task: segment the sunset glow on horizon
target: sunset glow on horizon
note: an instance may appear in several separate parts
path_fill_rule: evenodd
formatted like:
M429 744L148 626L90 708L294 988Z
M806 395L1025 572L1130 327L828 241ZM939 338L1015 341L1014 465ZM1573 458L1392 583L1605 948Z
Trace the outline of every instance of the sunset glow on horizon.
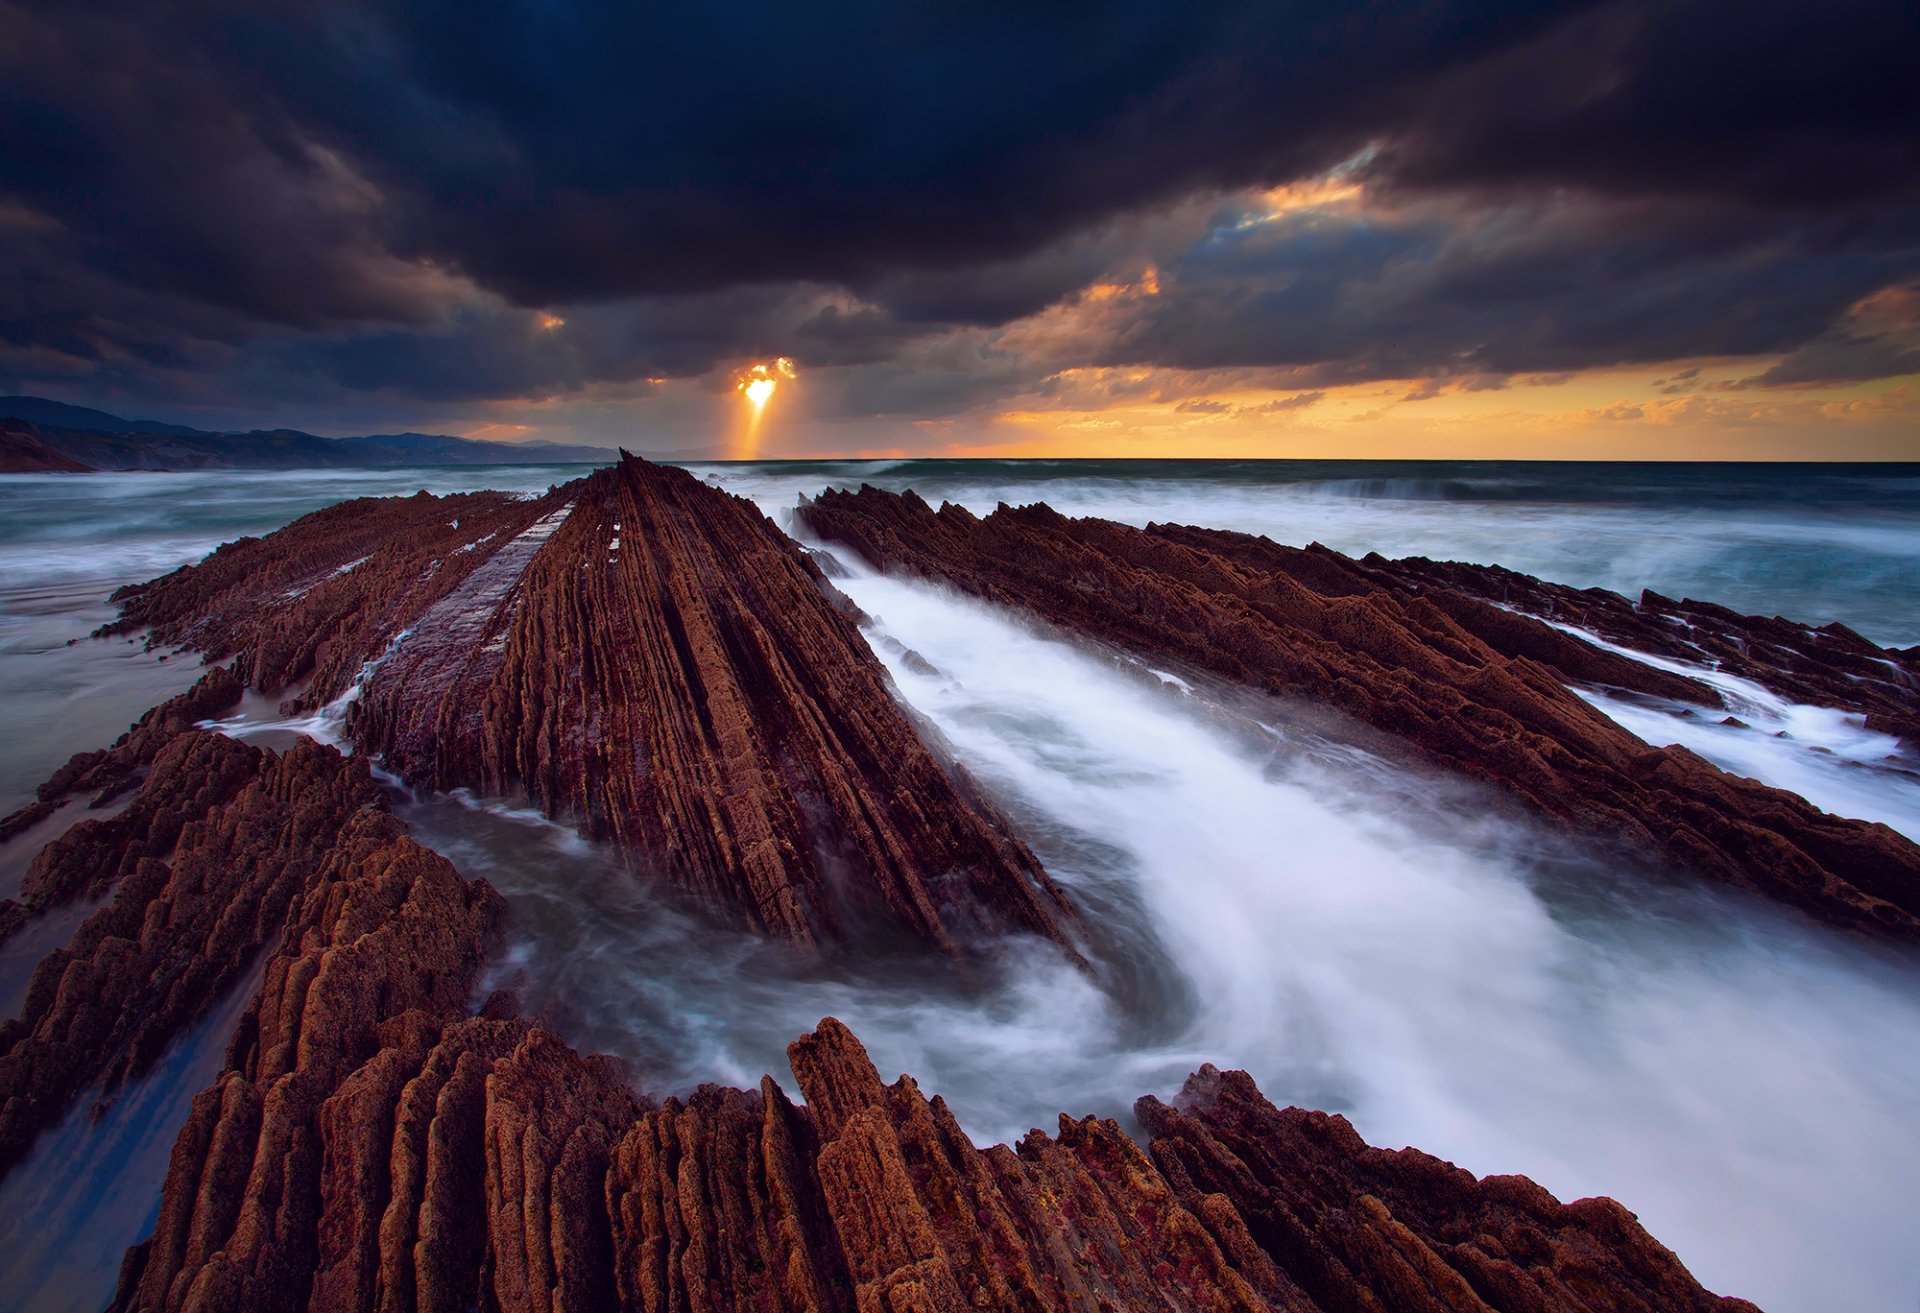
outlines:
M49 123L95 124L100 147L78 154L56 133L0 197L0 225L33 289L0 354L0 390L219 432L292 427L330 434L451 433L698 458L903 451L921 455L1920 460L1920 210L1906 133L1871 90L1913 27L1873 0L1859 22L1738 26L1757 47L1739 60L1701 47L1702 77L1676 83L1672 71L1712 25L1689 26L1675 9L1626 0L1615 31L1575 5L1465 28L1341 23L1322 32L1288 6L1247 19L1262 41L1170 13L1189 39L1101 42L1072 22L1072 53L1028 67L1015 44L923 43L905 26L821 17L799 58L737 64L688 86L665 78L596 101L591 76L527 95L567 60L517 67L545 38L470 57L474 76L409 83L442 56L386 67L400 103L435 106L434 133L369 134L338 117L362 98L353 53L337 50L341 93L253 103L266 86L323 87L324 46L288 39L268 63L191 84L212 125L184 156L145 104L179 104L186 32L139 17L133 93L104 105L84 94L92 71L59 58L19 70ZM141 194L151 159L178 159L181 213L136 225L116 198ZM825 127L812 68L846 55L858 69L927 68L928 76L854 79ZM1023 89L1017 135L994 96L950 104L936 88L979 86L984 75ZM52 9L23 50L85 51ZM581 57L627 38L583 7ZM280 123L271 151L244 124Z

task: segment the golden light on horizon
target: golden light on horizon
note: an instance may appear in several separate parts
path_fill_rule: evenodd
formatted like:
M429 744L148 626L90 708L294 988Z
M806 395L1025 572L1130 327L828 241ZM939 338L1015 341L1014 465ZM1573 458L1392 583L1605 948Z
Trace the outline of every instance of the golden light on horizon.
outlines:
M797 375L793 360L780 355L769 362L756 363L745 368L736 376L735 387L749 404L748 416L741 443L736 453L736 459L752 459L756 453L758 432L767 406L782 381L794 379Z

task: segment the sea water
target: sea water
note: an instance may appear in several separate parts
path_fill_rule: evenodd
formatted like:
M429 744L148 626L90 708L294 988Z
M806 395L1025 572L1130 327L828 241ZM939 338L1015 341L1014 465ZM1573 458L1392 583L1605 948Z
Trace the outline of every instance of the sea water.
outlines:
M1915 958L1505 819L1471 783L1410 769L1334 718L1173 677L1034 631L1016 616L848 562L843 586L872 618L868 636L907 701L984 784L1099 931L1107 954L1091 977L1031 940L1001 944L986 979L963 984L924 962L818 961L719 927L563 828L499 800L435 797L400 803L419 837L503 890L512 906L510 943L489 972L577 1045L622 1057L640 1084L662 1093L786 1072L783 1046L828 1013L853 1026L888 1076L910 1070L985 1144L1068 1113L1127 1117L1135 1095L1168 1095L1202 1061L1247 1068L1272 1099L1345 1112L1375 1144L1418 1146L1480 1172L1524 1172L1562 1196L1617 1195L1711 1287L1778 1310L1911 1310L1920 1294L1909 1221L1920 1208L1920 981ZM1573 584L1656 589L1816 623L1839 618L1882 643L1920 639L1920 481L1911 468L1260 464L1237 462L845 462L695 467L781 519L798 494L866 481L972 507L1044 500L1069 513L1263 531L1283 541L1494 562ZM109 615L105 592L349 495L496 486L537 493L577 471L520 469L306 474L34 476L0 479L0 707L14 739L5 807L75 748L97 745L193 669L123 642L64 645ZM1920 794L1890 739L1731 687L1745 720L1798 727L1767 754L1722 763L1805 792L1817 805L1910 828ZM156 1190L164 1154L120 1149L61 1157L122 1195ZM142 1209L117 1208L46 1223L106 1251L141 1238ZM1673 707L1602 704L1637 733L1715 746ZM1793 774L1824 734L1874 786L1823 793L1832 780ZM83 1211L103 1194L84 1180L49 1190L44 1154L20 1189ZM200 1067L197 1055L157 1067L154 1082Z

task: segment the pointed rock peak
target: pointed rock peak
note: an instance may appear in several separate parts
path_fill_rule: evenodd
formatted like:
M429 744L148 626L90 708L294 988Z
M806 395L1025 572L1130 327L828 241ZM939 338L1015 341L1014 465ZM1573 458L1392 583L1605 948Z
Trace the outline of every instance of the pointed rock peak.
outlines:
M886 1090L863 1044L842 1022L828 1016L810 1033L802 1036L788 1047L789 1060L802 1093L825 1142L835 1140L849 1118L866 1107L878 1106L885 1100Z

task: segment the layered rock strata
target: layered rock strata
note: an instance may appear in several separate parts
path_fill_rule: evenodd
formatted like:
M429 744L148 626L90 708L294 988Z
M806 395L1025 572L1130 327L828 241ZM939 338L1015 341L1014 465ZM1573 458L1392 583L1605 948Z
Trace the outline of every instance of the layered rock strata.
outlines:
M570 498L559 489L528 500L499 492L354 499L321 509L264 538L244 538L225 544L200 562L113 594L121 616L102 633L147 631L149 646L190 646L210 661L230 662L245 685L269 696L302 685L298 706L320 706L342 695L399 633L463 584L501 549L564 510Z
M270 536L227 545L201 563L121 594L121 628L146 628L153 642L196 646L266 694L302 686L292 706L309 709L345 700L349 735L416 786L530 796L547 814L582 826L750 928L810 945L901 936L954 953L1007 930L1044 936L1072 949L1080 934L1070 910L1031 854L959 770L940 761L919 738L858 631L853 612L810 559L752 506L685 473L624 456L618 464L528 502L493 494L355 501L315 513Z
M118 1306L150 1309L263 1310L374 1308L368 1293L386 1275L386 1307L474 1308L481 1262L500 1270L540 1242L547 1226L567 1228L564 1244L590 1243L561 1200L508 1199L514 1235L500 1256L484 1252L490 1221L481 1191L490 1166L511 1181L535 1174L529 1189L552 1189L557 1163L538 1163L534 1136L550 1136L563 1165L584 1125L632 1114L633 1100L601 1065L575 1059L564 1073L538 1068L539 1044L528 1023L464 1017L474 977L504 907L489 885L463 880L444 858L416 844L383 814L338 845L292 906L278 948L267 961L259 993L229 1044L227 1071L197 1099L175 1143L154 1232L124 1263ZM511 1118L522 1099L547 1114L521 1144ZM591 1100L586 1083L597 1072L602 1103Z
M94 1080L133 1074L269 946L257 993L229 1043L226 1070L196 1101L175 1142L152 1236L127 1254L115 1307L128 1310L795 1309L1093 1309L1738 1310L1749 1306L1709 1295L1616 1204L1591 1200L1564 1207L1523 1179L1475 1179L1425 1155L1369 1150L1340 1119L1271 1107L1243 1076L1202 1071L1171 1108L1146 1099L1137 1111L1152 1136L1144 1149L1112 1122L1062 1117L1058 1133L982 1150L907 1077L885 1086L856 1038L831 1019L789 1050L805 1106L796 1106L770 1077L755 1092L710 1087L657 1105L632 1091L613 1064L582 1056L498 999L477 1016L467 1006L503 908L496 894L402 834L358 762L311 743L280 756L191 729L162 747L140 792L119 816L84 823L49 849L49 870L85 854L118 875L113 902L40 969L24 1024L10 1027L3 1059L7 1146Z
M1780 618L1745 615L1714 603L1668 597L1646 589L1636 601L1606 589L1579 589L1540 580L1501 567L1434 561L1418 557L1390 561L1371 554L1359 564L1411 586L1462 594L1598 635L1611 643L1658 656L1706 666L1752 681L1793 702L1841 709L1864 716L1867 727L1902 738L1913 751L1920 749L1920 649L1881 648L1838 621L1815 627Z
M20 1016L0 1024L0 1172L19 1160L40 1132L58 1120L75 1098L96 1085L107 1095L152 1064L166 1046L241 982L279 937L290 908L327 869L358 861L370 846L401 841L397 823L385 811L364 765L309 741L280 756L205 731L180 733L157 754L149 777L130 805L111 818L83 820L47 845L31 863L17 915L81 897L111 897L81 924L67 947L49 954L35 968Z
M1546 624L1426 580L1418 587L1323 549L1293 550L1244 534L1160 525L1141 530L1102 520L1070 520L1044 506L999 509L988 517L866 487L856 493L828 492L800 508L807 529L885 569L909 572L1030 613L1070 632L1262 690L1327 703L1414 746L1428 758L1504 789L1539 813L1577 829L1659 852L1695 871L1774 897L1835 924L1911 937L1920 935L1920 848L1885 826L1829 816L1792 794L1723 772L1681 747L1652 748L1573 695L1567 681L1607 683L1658 695L1718 703L1712 689L1589 645Z
M475 981L506 910L492 889L411 840L387 810L365 762L311 742L277 755L191 726L232 704L239 678L217 671L99 754L84 754L49 783L46 798L139 789L120 813L79 822L34 860L22 908L110 898L36 974L22 1018L0 1030L0 1172L78 1096L134 1077L226 991L259 981L215 1084L198 1097L175 1142L153 1235L127 1254L114 1307L129 1310L832 1310L1091 1309L1740 1313L1752 1306L1711 1295L1617 1203L1560 1203L1524 1178L1477 1178L1426 1155L1370 1149L1341 1118L1272 1106L1244 1074L1202 1069L1171 1104L1141 1100L1142 1145L1109 1120L1061 1118L1058 1131L982 1150L907 1076L887 1086L855 1037L831 1018L788 1050L803 1107L774 1081L653 1102L608 1060L581 1056L500 997L473 1013ZM352 733L424 782L522 786L556 812L607 796L634 827L606 834L717 874L708 896L753 908L749 839L806 846L823 887L858 875L872 891L803 907L867 908L943 947L961 942L973 915L1019 924L1022 891L1059 927L1038 869L1012 887L925 864L927 852L1023 875L1031 861L910 733L841 600L764 519L680 474L629 462L536 503L482 502L468 508L496 545L441 580L440 506L406 498L387 538L377 506L352 512L382 546L361 561L343 526L323 513L313 556L240 544L247 567L173 576L136 595L141 618L164 641L202 641L262 685L325 701L355 691ZM1438 656L1491 681L1494 710L1526 727L1551 722L1510 688L1546 700L1550 659L1606 671L1610 660L1519 630L1496 642L1443 608L1336 586L1320 561L1302 595L1349 604L1319 632L1299 598L1287 640L1335 676L1440 705ZM1253 603L1189 583L1129 594L1138 614L1265 616ZM1210 581L1256 572L1222 554L1163 543ZM289 614L329 626L320 642L276 632ZM847 920L764 923L798 939ZM1078 559L1062 583L1082 591L1102 575ZM1227 651L1257 669L1264 630ZM1544 656L1504 656L1497 642L1538 642ZM1376 666L1333 666L1350 649Z
M908 1076L885 1086L856 1038L831 1018L789 1050L806 1106L796 1106L769 1076L757 1092L710 1087L654 1107L626 1093L608 1068L521 1021L437 1017L415 1008L368 1031L348 977L335 972L350 1028L292 1045L287 1022L314 1004L283 997L275 976L235 1047L245 1060L198 1100L176 1147L156 1234L127 1258L118 1310L646 1310L1213 1310L1656 1313L1737 1313L1752 1306L1710 1294L1618 1204L1599 1198L1564 1206L1524 1177L1478 1179L1420 1152L1371 1150L1342 1118L1272 1107L1244 1074L1202 1069L1172 1106L1144 1099L1145 1149L1109 1120L1061 1118L1057 1136L1033 1131L1016 1146L974 1147L940 1098L926 1099Z
M190 689L153 707L109 747L76 753L37 789L37 803L24 810L59 807L76 794L93 794L89 807L102 808L140 780L163 748L181 733L232 709L241 699L245 688L228 667L215 666Z

